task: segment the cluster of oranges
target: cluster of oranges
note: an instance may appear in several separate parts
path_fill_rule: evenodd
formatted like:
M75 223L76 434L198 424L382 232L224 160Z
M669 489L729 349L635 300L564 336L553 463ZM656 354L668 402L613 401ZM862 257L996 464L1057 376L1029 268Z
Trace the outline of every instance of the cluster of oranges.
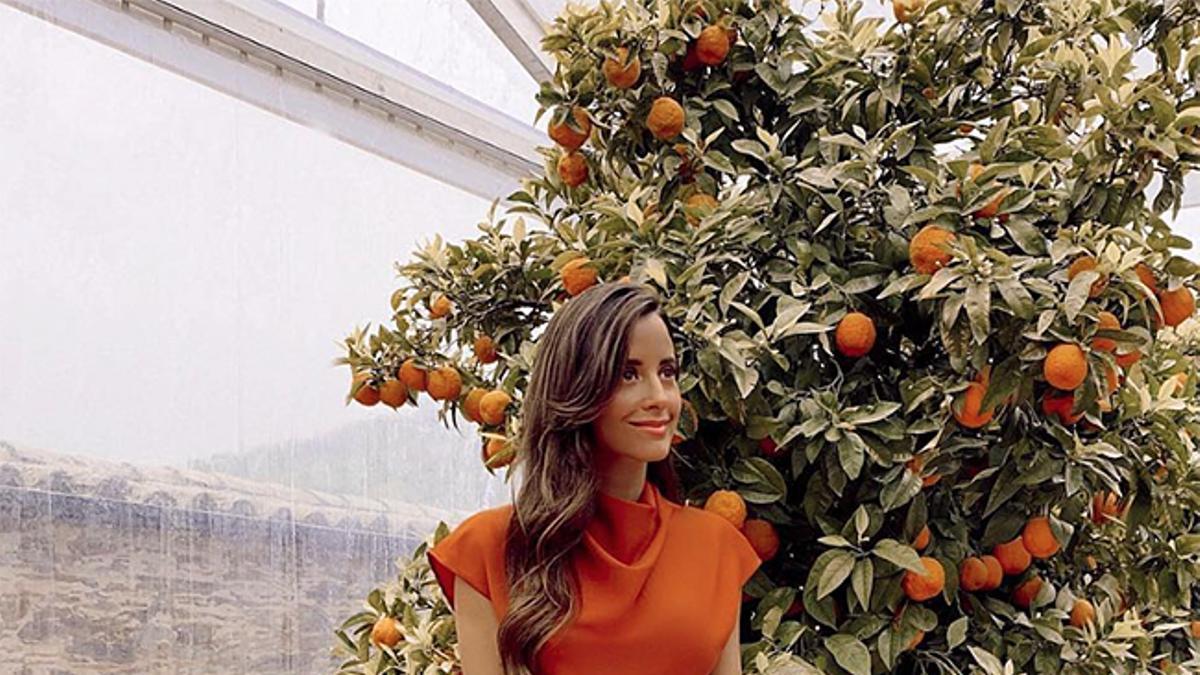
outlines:
M410 358L404 361L394 373L379 379L365 371L357 373L353 376L352 386L358 387L353 398L363 406L372 406L381 402L391 407L396 408L408 401L410 394L414 395L418 392L427 392L432 399L440 401L448 401L457 400L462 390L462 377L454 366L447 364L432 370L428 370L420 366L415 359Z
M562 183L573 189L588 181L590 173L588 159L581 150L592 134L593 122L586 108L574 104L568 110L556 112L548 129L549 137L562 148L556 169ZM705 27L694 40L690 41L682 60L682 67L686 72L706 66L717 66L724 62L737 38L737 30L718 22ZM607 85L616 90L628 90L636 87L641 78L642 66L639 54L629 45L619 45L601 62L600 70ZM644 120L644 127L659 141L671 141L682 132L686 119L685 111L679 101L670 96L663 95L654 99Z
M494 427L505 427L508 409L512 403L512 398L506 391L499 389L490 390L482 388L473 388L467 395L462 405L463 414L469 420L478 424ZM513 458L513 453L506 453L510 446L509 440L500 434L484 434L486 441L482 450L483 462L494 469L510 464ZM496 458L504 453L502 457Z
M1083 412L1074 412L1075 398L1074 393L1085 381L1089 372L1087 355L1080 345L1073 343L1060 343L1050 349L1043 362L1043 377L1050 386L1042 398L1042 411L1048 417L1056 417L1063 425L1073 425L1082 418ZM1134 270L1140 282L1158 298L1163 314L1155 316L1155 324L1177 326L1195 313L1195 299L1188 287L1182 286L1172 291L1160 291L1153 269L1144 264L1138 264ZM1098 335L1092 339L1090 347L1093 352L1112 354L1117 365L1122 369L1128 369L1142 357L1141 351L1119 351L1116 340ZM1098 402L1100 412L1112 411L1111 397L1120 386L1121 376L1115 368L1107 367L1104 373L1104 391ZM1096 271L1101 266L1094 256L1084 254L1073 259L1068 268L1068 279L1072 280L1082 273ZM1123 328L1117 316L1108 310L1097 313L1097 331L1119 331ZM1098 298L1109 285L1108 273L1100 273L1087 291L1090 298Z
M1059 552L1060 544L1052 531L1048 516L1034 516L1027 521L1020 536L1010 541L997 544L989 555L966 557L959 565L959 587L965 592L989 592L1000 588L1005 577L1024 575L1031 566L1034 559L1047 559ZM941 594L945 586L945 569L936 558L923 556L919 559L924 572L906 570L902 582L902 589L909 599L916 602L924 602ZM1040 577L1035 574L1023 579L1013 587L1011 597L1013 604L1024 609L1030 607L1044 584ZM1080 598L1074 605L1071 614L1071 623L1078 628L1093 620L1095 613L1090 601ZM923 551L929 544L933 536L926 525L912 543L917 551Z
M1043 414L1058 419L1063 425L1073 425L1083 417L1083 412L1074 412L1076 392L1089 376L1088 354L1078 343L1064 342L1051 347L1043 361L1042 375L1050 387L1043 395L1041 403ZM932 275L950 263L954 256L949 246L957 239L953 232L935 225L927 225L917 232L909 244L910 263L918 273ZM1195 297L1185 285L1170 291L1159 290L1154 272L1144 263L1134 267L1138 278L1158 299L1163 313L1155 318L1159 325L1177 326L1195 313ZM981 408L987 392L989 374L986 368L980 372L954 404L953 411L956 421L965 428L977 429L987 425L994 418L995 410ZM874 344L875 330L871 318L852 312L839 324L837 332L838 350L846 356L860 356L869 351ZM1091 351L1111 353L1120 369L1128 369L1142 357L1139 351L1120 351L1114 339L1097 335L1091 342ZM1112 410L1111 398L1120 385L1120 374L1110 366L1104 373L1105 389L1097 404L1102 413ZM1068 268L1068 281L1083 273L1096 270L1100 265L1092 255L1081 255L1072 260ZM1108 310L1097 314L1097 331L1121 331L1122 327L1119 318ZM1096 298L1104 292L1109 282L1108 274L1101 274L1089 287L1089 297ZM996 214L992 202L975 214L983 218ZM970 173L974 179L984 170L981 164L972 164ZM994 204L997 209L1002 194L995 198Z
M512 402L511 396L503 390L491 390L474 387L463 398L463 379L458 369L449 363L432 369L423 366L414 358L407 358L396 370L381 377L369 371L361 371L354 374L352 380L352 395L355 401L364 406L373 406L381 402L395 409L424 392L435 401L461 402L460 408L467 419L481 425L505 428L507 411ZM485 441L482 452L484 462L494 468L505 466L512 462L512 453L504 453L511 446L503 434L489 433L484 435ZM478 363L484 366L500 360L495 340L490 335L480 334L473 339L473 352ZM435 319L447 318L453 311L455 304L444 295L437 294L429 302L430 316ZM503 453L499 460L494 459Z
M743 498L734 490L717 490L710 494L705 503L704 509L725 519L735 526L746 538L761 560L766 561L773 559L778 553L780 546L780 538L773 524L766 520L747 518L747 507Z

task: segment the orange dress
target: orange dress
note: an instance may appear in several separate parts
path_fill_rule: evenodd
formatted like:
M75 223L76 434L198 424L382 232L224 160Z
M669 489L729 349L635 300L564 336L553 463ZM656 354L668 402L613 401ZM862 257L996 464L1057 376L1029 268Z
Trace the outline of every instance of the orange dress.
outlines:
M744 536L727 520L708 511L668 501L648 479L636 503L599 493L596 515L585 530L583 541L572 560L580 580L581 601L575 620L551 637L538 654L538 675L708 675L716 666L722 650L738 619L742 587L762 563ZM458 576L490 600L498 621L503 617L508 604L503 551L506 529L514 508L509 504L472 514L428 552L429 561L449 605L453 607L454 577Z

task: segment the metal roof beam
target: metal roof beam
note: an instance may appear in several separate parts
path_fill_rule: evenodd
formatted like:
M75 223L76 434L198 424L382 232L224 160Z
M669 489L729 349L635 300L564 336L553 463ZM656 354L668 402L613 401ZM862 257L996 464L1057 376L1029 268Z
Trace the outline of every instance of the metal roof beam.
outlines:
M466 0L470 5L529 74L539 83L551 81L555 68L555 60L541 49L541 41L546 31L545 23L539 12L525 0Z
M542 159L535 149L544 139L536 129L451 88L316 21L271 0L0 0L1 2L294 121L487 199L506 196L518 186L519 179L542 170Z

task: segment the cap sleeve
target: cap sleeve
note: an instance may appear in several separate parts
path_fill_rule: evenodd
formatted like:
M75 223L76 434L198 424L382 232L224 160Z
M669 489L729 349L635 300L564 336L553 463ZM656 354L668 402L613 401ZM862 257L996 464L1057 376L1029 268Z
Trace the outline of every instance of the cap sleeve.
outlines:
M727 541L725 547L727 557L731 559L730 567L734 570L739 591L754 574L762 564L762 560L742 532L730 524L725 528Z
M493 596L488 578L497 579L497 570L491 569L497 565L503 566L503 543L507 521L499 519L495 510L488 510L471 515L460 523L452 532L427 551L427 557L436 579L450 607L454 608L454 578L459 576L470 586L490 600ZM498 577L503 580L503 573Z

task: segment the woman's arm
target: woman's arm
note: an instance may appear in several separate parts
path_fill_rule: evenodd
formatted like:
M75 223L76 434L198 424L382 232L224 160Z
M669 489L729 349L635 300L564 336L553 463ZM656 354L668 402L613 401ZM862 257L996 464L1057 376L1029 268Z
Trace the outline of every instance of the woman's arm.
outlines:
M718 663L712 675L742 675L739 627L739 622L735 620L733 628L720 656Z
M455 616L459 653L462 660L463 675L504 675L499 654L497 640L498 624L489 600L459 577L454 580Z

